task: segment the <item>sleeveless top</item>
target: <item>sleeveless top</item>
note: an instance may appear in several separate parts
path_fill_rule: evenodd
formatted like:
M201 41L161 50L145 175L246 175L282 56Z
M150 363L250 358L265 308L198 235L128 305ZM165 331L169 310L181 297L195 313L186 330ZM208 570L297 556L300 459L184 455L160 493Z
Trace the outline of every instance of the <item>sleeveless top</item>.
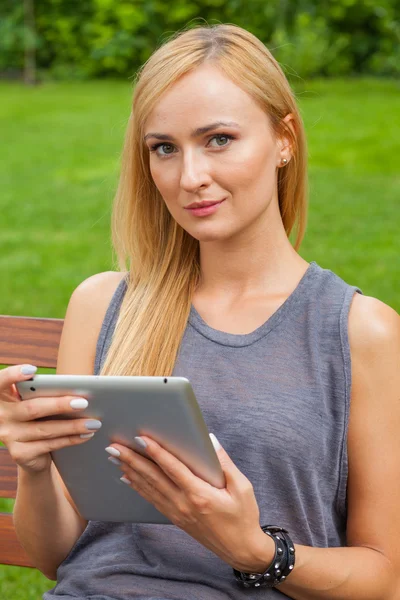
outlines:
M252 483L260 511L260 524L275 524L287 528L295 543L317 547L346 546L347 435L351 382L351 361L348 334L348 313L354 293L362 293L359 288L349 285L333 272L311 262L295 290L267 321L249 334L235 334L222 332L207 325L192 304L173 374L186 377L191 383L209 431L214 433L237 466ZM140 524L91 521L58 570L56 588L44 594L44 600L132 600L240 600L246 598L269 599L288 598L278 589L244 589L237 584L230 566L176 526L168 524ZM124 278L116 290L106 313L97 344L95 374L99 373L109 348L126 286Z

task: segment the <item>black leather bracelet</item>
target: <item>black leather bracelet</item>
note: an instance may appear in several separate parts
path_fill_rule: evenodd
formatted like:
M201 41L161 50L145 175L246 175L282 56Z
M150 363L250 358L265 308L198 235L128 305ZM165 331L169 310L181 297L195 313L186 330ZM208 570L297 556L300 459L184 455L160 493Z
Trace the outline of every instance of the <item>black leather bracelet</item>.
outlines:
M275 529L275 538L281 537L285 542L286 549L287 555L287 563L283 571L282 570L282 575L281 579L284 580L292 571L294 567L295 561L295 550L294 545L286 529L277 527Z
M244 587L274 587L285 581L287 577L293 570L295 562L295 549L292 541L288 534L287 530L281 527L268 525L265 525L260 528L275 541L275 552L273 560L267 569L264 573L246 573L233 569L236 580Z

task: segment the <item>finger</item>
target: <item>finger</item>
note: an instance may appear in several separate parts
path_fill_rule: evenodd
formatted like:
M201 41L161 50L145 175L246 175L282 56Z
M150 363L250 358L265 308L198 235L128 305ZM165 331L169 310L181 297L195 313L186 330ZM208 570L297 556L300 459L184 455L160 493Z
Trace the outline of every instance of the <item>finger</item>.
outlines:
M17 389L15 384L12 384L11 387L11 393L9 394L10 400L11 401L21 401L21 397Z
M14 419L21 421L31 421L47 417L58 415L72 415L88 407L88 401L84 398L79 398L75 396L62 396L58 397L44 397L34 398L20 402L15 408Z
M28 466L38 458L42 456L63 448L83 444L91 441L92 438L83 438L76 436L66 436L50 440L42 441L35 441L27 444L21 443L12 444L8 449L13 460L22 466Z
M8 388L10 388L12 384L30 379L37 372L37 367L31 365L27 365L18 365L4 368L0 370L0 391L2 392Z
M95 432L101 428L101 422L94 419L65 419L61 420L16 423L9 426L8 433L2 435L6 443L8 439L17 442L26 443L41 440L51 440L57 438L80 435L86 435Z
M117 450L120 454L118 458L122 463L120 468L124 471L128 469L135 473L150 485L156 489L165 497L173 498L178 491L177 486L171 481L157 464L126 447L121 445L113 444L113 446L107 447L107 451L111 449Z
M0 402L4 402L13 403L18 402L21 400L17 391L14 384L12 384L12 385L9 389L3 390L1 392L0 398ZM13 389L14 387L15 391L14 393Z
M195 492L199 493L204 490L204 486L211 487L210 485L198 477L176 457L165 449L152 439L141 435L140 439L146 443L145 453L151 459L156 462L165 475L179 488L186 491Z
M242 488L244 484L248 482L248 480L244 474L240 471L213 433L210 433L209 436L215 450L225 476L227 488L238 490Z
M170 497L164 494L161 488L153 484L140 474L125 464L121 468L124 477L121 480L129 485L145 499L154 505L159 511L165 510L170 503Z

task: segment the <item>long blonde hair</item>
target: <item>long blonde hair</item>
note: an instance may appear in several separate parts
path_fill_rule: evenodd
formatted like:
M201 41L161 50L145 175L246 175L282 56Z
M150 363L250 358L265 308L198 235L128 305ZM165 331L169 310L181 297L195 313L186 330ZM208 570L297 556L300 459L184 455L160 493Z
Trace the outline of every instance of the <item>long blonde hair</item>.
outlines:
M148 153L143 140L145 121L162 94L183 75L206 62L216 64L221 71L253 98L268 115L276 135L282 134L282 125L293 146L293 157L284 169L278 169L278 195L280 211L286 233L297 232L293 248L298 249L305 231L307 214L307 153L304 127L293 93L282 70L270 52L258 38L241 27L230 24L197 26L176 34L153 53L137 73L132 112L128 124L122 159L121 175L114 203L112 222L113 242L121 270L129 269L129 281L107 357L101 373L112 375L171 375L189 315L193 294L200 277L199 241L191 236L173 219L151 177ZM294 116L295 135L281 120L289 113Z

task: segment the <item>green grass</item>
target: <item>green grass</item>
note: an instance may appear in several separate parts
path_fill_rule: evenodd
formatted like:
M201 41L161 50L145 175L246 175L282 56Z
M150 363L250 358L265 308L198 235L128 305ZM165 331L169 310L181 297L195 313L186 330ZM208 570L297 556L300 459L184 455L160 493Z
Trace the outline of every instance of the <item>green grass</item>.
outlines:
M131 87L126 82L102 82L45 84L35 89L27 89L19 84L0 84L0 182L0 275L1 287L0 314L63 317L70 294L77 284L93 273L112 268L109 234L109 220L111 201L115 187L124 132L130 111ZM302 256L334 271L349 283L359 286L365 294L377 297L400 311L400 296L396 292L400 271L400 255L398 241L400 174L398 167L400 122L399 101L400 83L392 81L365 79L303 82L295 85L309 141L310 185L310 207L308 231L301 250ZM19 600L36 599L53 584L36 571L0 566L0 598ZM0 509L12 510L12 502L0 500Z

